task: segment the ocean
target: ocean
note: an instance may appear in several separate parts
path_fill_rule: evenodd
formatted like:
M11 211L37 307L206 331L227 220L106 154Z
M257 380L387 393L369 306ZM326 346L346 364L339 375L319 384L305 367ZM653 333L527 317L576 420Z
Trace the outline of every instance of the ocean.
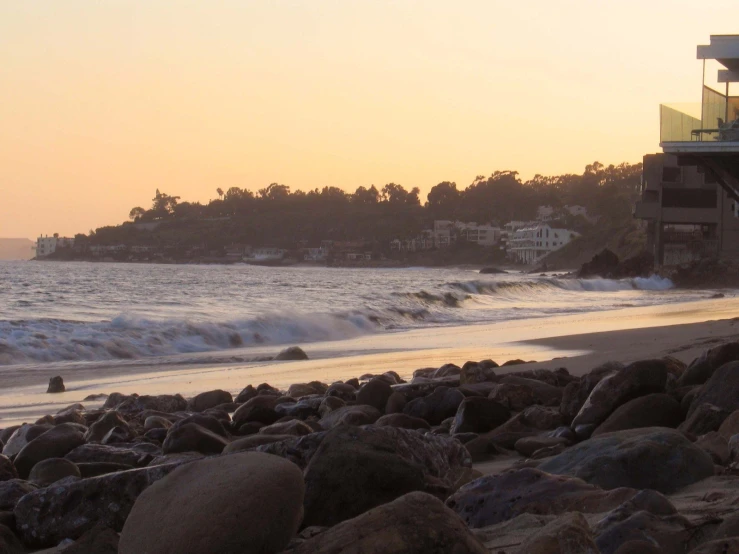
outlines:
M302 267L264 267L245 265L178 265L39 262L0 262L0 365L18 369L94 362L98 365L145 363L151 365L230 362L249 359L249 353L258 347L345 340L371 334L378 335L416 329L474 325L506 321L683 302L708 298L712 291L674 290L671 281L657 277L620 280L567 278L516 273L485 275L470 269L432 268L374 269Z

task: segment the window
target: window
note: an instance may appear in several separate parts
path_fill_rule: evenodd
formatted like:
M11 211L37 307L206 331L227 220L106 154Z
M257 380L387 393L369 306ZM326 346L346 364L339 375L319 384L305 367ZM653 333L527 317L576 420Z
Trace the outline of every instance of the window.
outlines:
M682 173L681 168L677 167L663 167L662 176L662 181L667 182L676 183L681 182Z
M662 193L662 206L669 208L717 208L717 191L714 189L693 189L671 188L663 188Z

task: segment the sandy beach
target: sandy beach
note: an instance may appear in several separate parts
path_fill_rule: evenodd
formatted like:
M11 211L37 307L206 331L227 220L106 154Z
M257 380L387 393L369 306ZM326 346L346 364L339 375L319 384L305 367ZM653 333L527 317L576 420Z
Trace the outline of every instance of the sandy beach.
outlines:
M739 298L730 297L689 302L478 325L447 327L370 335L344 341L318 342L301 345L312 359L298 362L229 362L180 365L175 362L159 366L131 363L99 369L95 364L56 364L16 370L11 366L0 370L0 421L5 426L31 421L80 401L88 408L98 407L102 402L83 402L88 395L117 392L125 394L181 394L186 397L211 389L221 388L235 394L248 384L256 385L263 382L285 389L292 383L316 380L327 382L391 370L406 378L419 368L440 366L449 362L461 364L468 360L492 359L499 363L512 359L535 360L535 363L505 368L502 373L541 367L548 368L566 367L573 375L580 375L607 360L629 361L671 355L687 363L714 343L735 338L739 332L735 319L739 314ZM231 351L223 359L274 355L281 349L275 346ZM60 394L46 394L48 379L55 375L63 376L67 390Z

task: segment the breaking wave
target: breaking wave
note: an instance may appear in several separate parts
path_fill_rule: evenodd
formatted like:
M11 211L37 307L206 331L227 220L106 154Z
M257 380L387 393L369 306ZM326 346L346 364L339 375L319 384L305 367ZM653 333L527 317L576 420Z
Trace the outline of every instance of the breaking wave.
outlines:
M542 293L560 290L575 292L613 292L631 290L654 291L665 291L675 287L669 279L654 275L648 278L634 278L617 280L611 279L567 279L545 278L527 281L482 281L452 282L449 286L470 294L483 295L509 294L513 293L522 296L529 295L533 297Z

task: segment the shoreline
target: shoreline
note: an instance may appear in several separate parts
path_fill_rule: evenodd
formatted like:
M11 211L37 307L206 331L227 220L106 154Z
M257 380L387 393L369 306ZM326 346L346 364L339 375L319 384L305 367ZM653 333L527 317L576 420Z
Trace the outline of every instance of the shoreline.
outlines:
M627 361L672 355L687 364L714 341L728 340L739 335L739 298L725 298L541 318L516 320L487 324L432 328L363 336L347 340L301 344L311 359L304 361L237 362L215 364L161 365L143 363L135 366L117 365L102 367L98 364L73 366L57 364L21 368L10 366L0 369L0 418L4 426L30 421L74 403L81 402L93 409L103 402L83 402L89 394L109 394L113 392L147 394L179 393L188 397L204 390L220 388L235 394L248 384L268 383L279 388L287 388L290 384L315 380L328 382L393 370L406 379L417 369L452 363L461 365L468 360L492 359L501 364L510 359L533 360L537 362L501 369L503 373L529 369L566 367L573 376L582 375L601 363L612 360ZM252 355L275 354L284 347L275 346L217 353L222 358L247 353ZM60 394L45 394L48 378L60 374L67 384L67 391Z

